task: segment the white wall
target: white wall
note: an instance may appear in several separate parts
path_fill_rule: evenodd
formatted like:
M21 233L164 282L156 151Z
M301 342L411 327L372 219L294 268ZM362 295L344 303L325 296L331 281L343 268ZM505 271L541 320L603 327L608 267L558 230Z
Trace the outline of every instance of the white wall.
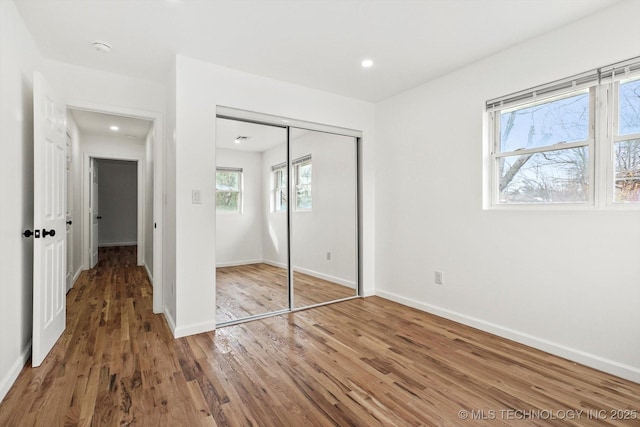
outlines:
M15 380L30 354L32 327L32 284L33 240L21 236L24 229L33 229L33 71L39 67L40 55L18 12L12 2L0 1L0 145L3 151L0 159L0 260L0 401L4 397Z
M98 242L99 247L137 245L138 197L137 191L138 183L138 167L137 162L113 160L98 160L98 206L101 219L99 223ZM145 191L145 196L149 191Z
M640 378L640 215L640 211L600 210L564 211L552 210L482 210L483 172L484 102L489 99L640 55L640 1L625 1L588 18L515 47L376 105L376 136L379 143L376 177L377 244L376 261L376 294L484 329L639 382ZM444 286L434 285L434 270L444 271Z
M216 105L225 106L354 129L363 130L365 223L364 264L365 268L363 280L365 292L372 293L374 288L373 275L373 172L374 150L373 121L373 105L368 103L294 85L229 69L178 55L176 67L176 193L176 316L175 335L180 336L211 330L215 327L215 225L210 221L215 215L214 165L215 161L215 125ZM202 204L191 204L191 194L194 189L202 190Z
M239 151L226 149L216 149L216 167L230 167L243 169L243 192L242 213L230 213L226 212L216 213L216 266L225 266L258 263L262 261L262 202L263 196L262 191L262 152Z

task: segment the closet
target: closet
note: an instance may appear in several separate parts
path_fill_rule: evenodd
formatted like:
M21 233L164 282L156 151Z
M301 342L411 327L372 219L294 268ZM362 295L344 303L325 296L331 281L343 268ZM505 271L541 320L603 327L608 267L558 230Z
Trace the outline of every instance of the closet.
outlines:
M247 114L242 117L219 114L216 123L216 324L222 326L354 298L360 295L359 275L358 176L358 154L359 132L261 115Z

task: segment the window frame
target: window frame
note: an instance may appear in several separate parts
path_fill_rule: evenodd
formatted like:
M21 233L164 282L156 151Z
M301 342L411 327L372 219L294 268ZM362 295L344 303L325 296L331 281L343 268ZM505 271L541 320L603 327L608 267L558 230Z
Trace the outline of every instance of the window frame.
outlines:
M287 166L286 162L272 166L272 181L273 179L271 202L272 200L272 212L287 212L288 208L288 179ZM285 203L281 205L278 203L279 198L278 196L284 192L287 196ZM280 171L284 176L284 184L281 186L279 186L279 180L277 179L277 175ZM281 209L277 209L280 205Z
M606 169L607 173L605 182L606 190L605 194L607 207L618 209L640 209L640 202L617 202L615 199L616 194L615 189L616 180L615 175L615 156L616 144L627 141L636 140L640 140L640 132L622 135L619 134L620 100L620 85L629 82L636 81L640 81L640 73L629 73L619 76L611 82L607 84L606 91L607 104L608 108L607 114L611 119L605 138L607 142L607 159L611 160L607 162Z
M490 148L490 163L491 177L490 181L491 207L498 208L525 208L529 209L546 208L576 208L593 207L595 203L595 158L596 106L596 86L588 86L580 88L555 92L547 96L536 99L528 99L524 101L511 104L502 108L494 108L488 112L491 125L489 134ZM500 159L530 154L534 155L540 153L553 152L582 147L587 147L589 155L588 165L589 189L586 201L568 202L514 202L510 203L500 202L500 170L499 163ZM562 142L542 147L526 149L519 149L501 152L501 113L534 106L552 102L578 95L581 93L589 93L589 112L588 135L586 140L566 143Z
M244 172L242 168L232 167L216 167L216 191L215 206L216 214L232 215L237 214L243 214L244 202L243 204L244 188ZM234 172L238 174L238 191L224 191L218 190L217 185L217 172ZM238 193L238 199L237 208L234 210L222 210L218 209L217 196L220 193Z
M313 166L312 157L309 153L309 155L302 156L292 161L291 164L293 180L292 181L295 197L293 201L293 210L299 212L311 212L313 208ZM300 195L298 190L302 186L308 187L310 197L310 207L306 208L300 208L298 203ZM307 165L311 166L311 176L309 184L300 184L300 168Z

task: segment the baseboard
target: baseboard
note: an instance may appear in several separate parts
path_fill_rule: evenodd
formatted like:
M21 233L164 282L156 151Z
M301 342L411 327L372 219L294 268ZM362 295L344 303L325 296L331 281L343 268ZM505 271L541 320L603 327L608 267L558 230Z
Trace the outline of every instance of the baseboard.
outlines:
M287 268L287 264L285 263L280 263L280 262L263 259L264 260L261 260L262 263L275 267L286 269Z
M262 263L262 259L257 259L253 260L233 261L228 262L216 263L216 268L221 267L229 267L247 265Z
M75 284L83 270L82 266L81 265L73 276L72 281L72 289L75 285Z
M98 247L107 247L126 246L137 246L137 241L133 241L131 242L118 242L104 243L100 243L99 242Z
M340 278L329 275L315 271L299 267L294 267L294 271L297 272L320 279L324 280L347 287L353 289L357 288L355 282L350 281Z
M175 338L175 332L176 328L175 325L175 321L172 316L169 310L168 311L166 307L163 307L163 316L172 333L172 334Z
M148 276L149 280L152 286L153 284L153 276L146 262L145 261L143 265L145 269Z
M463 324L508 339L593 368L640 384L640 368L625 364L540 338L489 322L453 311L422 302L386 291L377 290L376 295L383 298Z
M174 338L179 338L197 334L202 333L214 331L216 326L215 319L211 321L203 322L202 323L185 326L177 327L174 330Z
M17 359L13 364L5 376L0 381L0 403L2 401L9 391L11 387L18 377L24 366L25 366L31 355L31 348L32 344L30 340L27 345L23 350L20 355Z
M310 276L324 280L347 287L354 289L357 287L354 282L346 280L336 277L304 268L297 267L293 269L295 272L299 272ZM274 261L264 259L260 261L265 264L280 268L286 269L287 268L286 264Z

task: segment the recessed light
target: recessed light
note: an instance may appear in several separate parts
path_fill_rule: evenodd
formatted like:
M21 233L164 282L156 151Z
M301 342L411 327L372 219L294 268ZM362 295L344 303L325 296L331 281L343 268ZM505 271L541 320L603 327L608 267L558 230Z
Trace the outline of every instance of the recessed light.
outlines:
M118 131L119 129L119 127L114 125L112 125L111 127L110 125L110 130L114 131Z
M361 65L365 68L369 68L373 66L373 60L369 59L366 59L362 61Z
M111 51L112 47L109 43L102 41L97 40L92 43L93 47L98 51L104 53L108 53Z

